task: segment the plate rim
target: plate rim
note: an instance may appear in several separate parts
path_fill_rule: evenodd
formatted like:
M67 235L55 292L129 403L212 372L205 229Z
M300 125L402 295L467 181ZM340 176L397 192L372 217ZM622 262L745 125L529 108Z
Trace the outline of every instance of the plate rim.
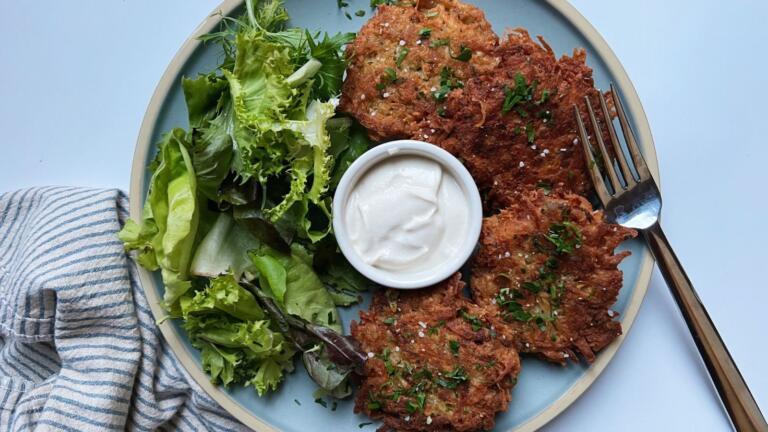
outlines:
M184 65L201 43L198 37L211 31L218 25L222 17L230 14L241 4L243 0L224 0L199 24L170 61L152 95L141 124L133 157L129 190L129 197L140 197L145 187L145 162L152 146L152 137L163 102L179 75ZM648 288L654 264L654 260L649 250L643 246L642 258L633 292L628 302L621 322L623 331L621 335L599 353L595 361L576 382L557 399L526 422L506 432L528 432L537 430L561 413L580 397L602 373L623 343L632 327ZM635 133L637 134L649 168L654 178L659 182L658 160L648 120L637 93L622 64L604 39L579 11L566 0L543 0L559 13L584 36L615 79L630 112L636 115ZM160 305L157 288L150 272L137 265L139 280L157 324L165 340L186 371L204 391L239 421L258 432L270 432L280 430L241 405L217 386L213 385L205 373L193 358ZM143 201L131 198L129 205L130 217L136 220L141 220Z

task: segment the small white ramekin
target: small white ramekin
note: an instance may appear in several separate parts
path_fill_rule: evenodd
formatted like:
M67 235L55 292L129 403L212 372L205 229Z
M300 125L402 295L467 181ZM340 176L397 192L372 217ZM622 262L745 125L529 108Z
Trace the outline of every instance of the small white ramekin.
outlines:
M482 206L478 189L470 174L460 161L443 149L427 142L412 140L398 140L379 145L369 150L351 164L343 176L335 192L333 204L333 227L338 245L341 251L354 268L369 279L386 287L405 289L413 289L425 287L435 284L447 278L460 269L472 254L479 238L482 222ZM405 155L415 155L430 159L441 164L444 169L453 176L466 196L466 204L469 208L468 217L469 224L464 241L456 254L427 275L415 275L414 280L404 280L402 271L397 272L380 269L366 263L355 250L351 243L344 222L345 210L350 193L361 178L370 168L388 158ZM394 273L398 273L399 277L394 277Z

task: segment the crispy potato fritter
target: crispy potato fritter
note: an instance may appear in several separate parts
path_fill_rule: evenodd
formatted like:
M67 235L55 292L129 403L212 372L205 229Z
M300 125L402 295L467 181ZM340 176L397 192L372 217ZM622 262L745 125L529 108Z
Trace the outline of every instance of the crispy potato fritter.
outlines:
M384 290L377 293L369 312L361 312L360 322L352 322L352 335L370 355L365 367L365 376L356 396L355 412L362 412L373 418L385 422L380 431L463 431L492 430L495 414L507 410L511 397L510 391L520 369L519 357L513 347L504 346L496 336L489 322L482 319L483 311L462 296L463 284L457 274L434 287L413 291Z
M614 320L615 313L609 309L615 302L622 283L622 273L617 267L620 261L630 254L627 250L614 255L614 250L623 240L636 236L636 231L604 222L602 211L594 211L587 200L575 194L533 190L508 196L510 206L497 215L484 219L479 249L472 272L471 288L474 299L482 307L492 312L492 320L503 341L523 353L532 353L554 362L564 364L569 360L578 361L577 353L592 363L596 353L622 333L620 323Z
M374 140L409 138L430 142L442 147L463 160L481 189L488 190L494 185L506 190L544 183L586 195L592 188L584 157L578 141L573 106L577 105L586 114L584 98L590 97L595 107L598 102L591 69L586 65L586 50L580 49L560 59L541 37L535 42L524 29L514 29L500 42L480 9L454 0L437 0L430 2L420 2L418 6L382 6L374 17L367 22L347 50L349 62L339 109L351 114L366 127ZM486 206L491 209L499 209L492 196Z
M586 112L584 97L591 97L596 107L598 92L594 87L591 69L585 64L586 56L584 49L576 49L572 57L564 56L558 60L550 47L540 38L537 44L524 29L515 29L495 52L502 59L499 68L492 73L479 76L468 81L463 88L449 94L444 113L433 113L423 124L418 136L424 137L462 159L481 189L489 189L495 185L496 189L508 190L542 184L564 188L580 194L587 194L592 187L582 149L578 140L573 106L578 105L582 113ZM491 197L489 208L496 209L501 207Z
M494 70L500 62L493 52L498 44L498 38L479 9L455 0L436 0L429 3L429 9L410 6L380 6L376 14L359 31L355 41L347 47L348 65L340 103L340 110L351 114L368 129L372 139L410 138L416 134L425 118L440 107L449 93L475 75Z

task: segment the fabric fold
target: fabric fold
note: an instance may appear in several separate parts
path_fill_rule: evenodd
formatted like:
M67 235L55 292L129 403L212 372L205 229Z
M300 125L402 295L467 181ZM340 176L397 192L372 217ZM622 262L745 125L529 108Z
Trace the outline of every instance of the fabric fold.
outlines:
M49 187L20 190L0 195L0 430L54 430L79 431L102 430L248 430L218 406L188 375L162 339L139 283L134 263L127 257L116 235L127 217L128 200L120 190Z

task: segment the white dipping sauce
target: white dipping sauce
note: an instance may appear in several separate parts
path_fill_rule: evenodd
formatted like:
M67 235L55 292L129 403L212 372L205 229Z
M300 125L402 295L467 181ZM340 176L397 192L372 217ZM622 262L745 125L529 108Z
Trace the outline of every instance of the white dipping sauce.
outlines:
M386 158L370 168L354 186L345 207L344 218L352 246L365 263L382 270L415 273L440 267L458 253L467 236L469 213L466 196L456 179L437 162L417 155L404 155Z

